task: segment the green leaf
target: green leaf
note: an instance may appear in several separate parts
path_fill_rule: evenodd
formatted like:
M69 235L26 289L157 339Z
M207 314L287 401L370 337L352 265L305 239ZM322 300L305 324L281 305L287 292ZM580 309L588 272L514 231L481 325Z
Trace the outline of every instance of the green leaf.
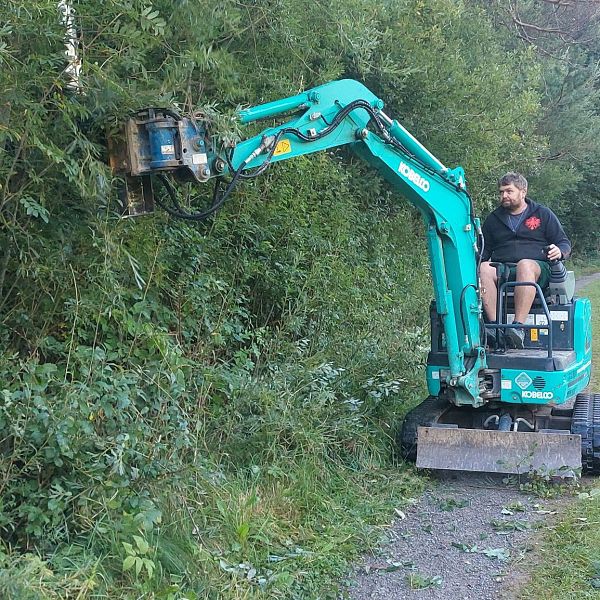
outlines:
M134 535L133 538L138 548L140 554L145 554L147 553L149 549L149 545L145 539L139 536Z
M145 558L144 560L143 558L144 568L145 568L149 578L152 578L154 570L154 562L149 559Z
M505 561L510 558L510 551L505 548L496 548L494 549L488 549L482 550L479 552L491 558L496 558L500 560Z
M128 555L123 561L123 570L126 571L130 570L133 566L135 562L136 558L134 555Z
M470 553L475 553L479 552L478 546L476 544L472 544L472 545L456 542L452 542L452 546L457 548L463 552Z
M407 582L409 586L413 589L421 590L436 587L440 587L443 582L443 578L440 576L426 576L419 573L409 573L406 577Z
M126 551L128 555L135 555L136 553L132 545L133 544L131 544L127 542L122 542L122 544Z
M135 557L135 570L136 576L140 577L139 576L143 567L144 563L142 558L140 557Z
M246 541L248 538L250 530L250 525L246 522L238 526L237 530L237 534L239 539L242 543Z
M19 203L26 209L26 214L33 217L37 218L41 218L45 223L49 223L49 212L41 205L37 201L32 198L28 196L20 197Z

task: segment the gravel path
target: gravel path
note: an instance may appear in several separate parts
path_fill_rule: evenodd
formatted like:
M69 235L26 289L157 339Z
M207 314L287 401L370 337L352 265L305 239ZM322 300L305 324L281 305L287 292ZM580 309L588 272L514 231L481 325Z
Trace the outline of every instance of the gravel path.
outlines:
M536 532L541 526L548 526L560 515L561 509L570 499L570 495L551 500L542 500L522 492L517 485L507 485L501 476L459 472L434 474L427 492L406 509L396 509L396 517L377 554L365 557L349 577L348 596L351 600L397 600L414 598L444 600L514 600L529 575L518 567L521 559L538 544ZM577 279L577 291L600 278L600 272Z
M456 600L495 600L516 598L515 591L527 577L517 566L525 554L535 548L537 538L532 533L559 513L566 499L543 500L521 492L516 484L511 486L504 483L502 477L469 473L437 475L426 493L409 508L396 512L396 518L377 555L364 558L362 564L356 567L350 579L349 596L351 600L449 599Z
M591 283L600 279L600 272L596 273L580 277L576 281L576 291L579 291L586 286Z

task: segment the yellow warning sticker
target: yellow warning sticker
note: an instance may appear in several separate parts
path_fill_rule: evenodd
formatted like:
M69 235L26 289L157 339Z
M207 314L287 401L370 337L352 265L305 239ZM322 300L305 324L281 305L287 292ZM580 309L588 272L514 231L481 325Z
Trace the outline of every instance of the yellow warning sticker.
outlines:
M531 340L533 342L537 342L538 340L538 329L532 329L530 330Z
M291 143L288 139L283 139L278 142L273 154L275 156L290 153L292 150Z

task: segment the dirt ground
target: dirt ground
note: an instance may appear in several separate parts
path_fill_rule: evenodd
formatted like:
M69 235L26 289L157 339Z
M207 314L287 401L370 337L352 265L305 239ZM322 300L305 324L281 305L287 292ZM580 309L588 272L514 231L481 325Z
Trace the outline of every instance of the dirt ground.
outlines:
M580 277L576 281L576 290L579 291L586 286L591 283L600 279L600 272L596 273Z
M561 496L556 499L544 500L520 490L518 480L506 481L503 477L468 473L434 475L430 489L410 507L396 512L395 520L377 554L366 557L355 569L350 579L349 596L352 600L397 600L410 598L449 600L512 600L528 575L519 570L519 564L537 545L537 532L542 524L547 525L558 516L570 496Z

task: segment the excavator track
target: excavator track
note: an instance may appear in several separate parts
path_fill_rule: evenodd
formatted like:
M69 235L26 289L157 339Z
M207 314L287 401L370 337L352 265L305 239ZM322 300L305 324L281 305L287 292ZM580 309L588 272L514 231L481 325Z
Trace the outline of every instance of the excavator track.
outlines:
M435 396L430 396L409 412L406 416L401 429L397 437L397 447L402 458L411 461L415 461L417 452L417 430L419 426L430 426L434 424L450 406L449 402L446 399Z
M576 398L573 410L571 429L571 433L581 435L582 462L582 469L584 473L591 474L600 474L600 393L579 393Z

